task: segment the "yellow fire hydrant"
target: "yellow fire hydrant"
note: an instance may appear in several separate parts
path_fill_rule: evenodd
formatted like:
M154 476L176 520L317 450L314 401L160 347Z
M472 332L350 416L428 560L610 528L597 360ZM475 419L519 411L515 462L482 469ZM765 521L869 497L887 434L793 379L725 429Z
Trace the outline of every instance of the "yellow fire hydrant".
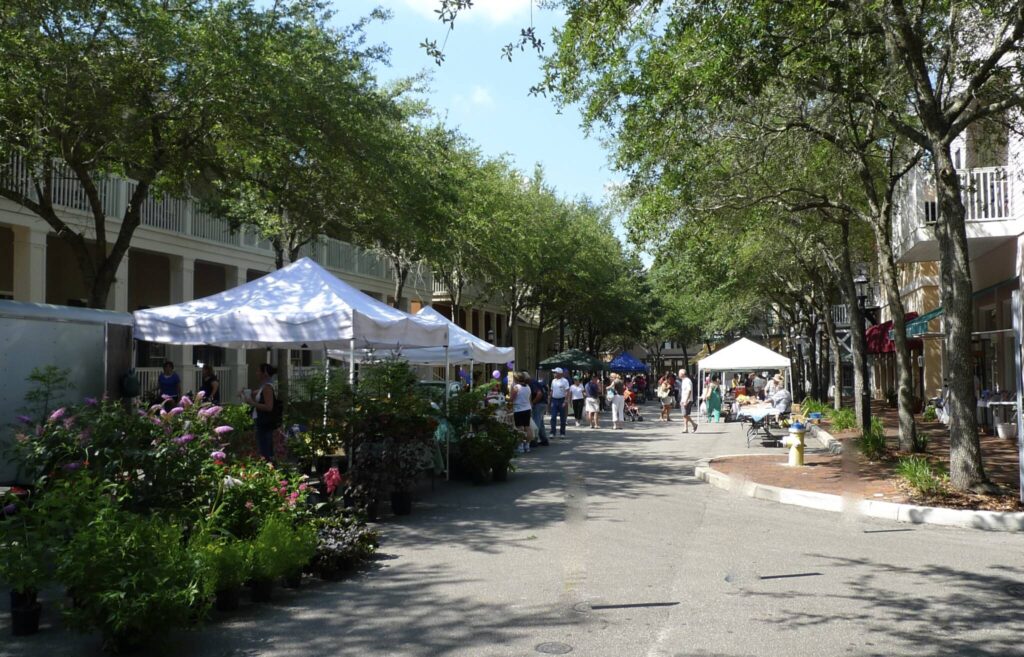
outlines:
M800 422L794 422L789 429L789 435L784 442L790 446L788 466L804 466L804 441L806 430L805 425Z

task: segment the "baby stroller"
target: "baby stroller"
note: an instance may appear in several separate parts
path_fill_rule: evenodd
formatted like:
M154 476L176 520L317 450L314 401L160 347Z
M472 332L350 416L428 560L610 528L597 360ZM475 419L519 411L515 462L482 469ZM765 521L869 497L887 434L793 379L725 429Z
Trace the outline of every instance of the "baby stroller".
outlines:
M644 420L636 402L637 394L632 391L628 391L625 393L624 406L624 416L627 421L636 422Z

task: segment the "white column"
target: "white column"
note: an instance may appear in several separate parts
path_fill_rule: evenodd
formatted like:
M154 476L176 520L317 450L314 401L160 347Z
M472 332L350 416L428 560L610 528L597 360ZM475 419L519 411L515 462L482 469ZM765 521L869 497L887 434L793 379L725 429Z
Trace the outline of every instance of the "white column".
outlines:
M130 250L124 254L118 267L115 280L113 285L112 294L108 295L108 308L120 312L129 312L128 301L129 267Z
M45 226L35 224L31 227L12 226L13 237L13 297L17 301L45 303L46 299L47 230Z
M170 256L170 304L193 300L194 296L194 259L182 256ZM170 351L177 370L182 380L182 387L184 391L191 387L190 383L194 378L194 367L192 361L192 347L187 345L173 346Z

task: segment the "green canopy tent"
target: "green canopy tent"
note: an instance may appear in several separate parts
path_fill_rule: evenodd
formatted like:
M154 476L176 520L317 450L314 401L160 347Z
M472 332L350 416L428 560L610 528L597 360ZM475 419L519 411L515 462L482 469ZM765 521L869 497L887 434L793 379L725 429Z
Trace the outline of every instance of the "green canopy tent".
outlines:
M570 349L550 357L542 361L538 365L538 369L549 370L559 367L569 370L594 371L600 371L606 369L606 364L602 361L578 349Z

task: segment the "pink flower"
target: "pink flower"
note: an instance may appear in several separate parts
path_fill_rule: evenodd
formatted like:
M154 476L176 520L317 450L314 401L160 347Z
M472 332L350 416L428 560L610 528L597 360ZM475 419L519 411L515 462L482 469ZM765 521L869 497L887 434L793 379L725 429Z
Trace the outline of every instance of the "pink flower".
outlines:
M186 434L179 437L173 439L173 443L180 445L184 445L190 442L194 439L194 434Z
M160 426L162 423L160 418L155 416L150 416L150 419L152 423L158 426Z
M325 474L323 479L326 486L328 495L332 495L341 483L341 477L339 469L336 467L331 467Z
M198 402L202 401L205 398L206 394L205 390L201 390L196 394L195 399L195 401Z
M161 398L166 401L174 399L172 395L163 394L162 393Z
M250 500L245 503L245 508L249 510L253 509L255 505L254 504L251 500Z
M304 483L303 483L299 485L298 490L301 491L305 491L308 487L308 485Z
M192 405L192 401L187 395L183 395L179 400L178 405L182 407L188 407Z
M64 417L63 423L64 429L70 429L74 423L76 417L72 416Z
M32 419L32 418L26 415L18 415L16 419L25 424L31 424L33 420Z
M220 450L216 450L218 451L213 451L210 455L211 458L216 461L223 461L226 457L226 453Z
M62 466L65 471L70 472L80 470L83 464L80 462L72 462L66 464Z
M149 413L153 413L158 411L162 409L164 405L160 404L153 404L149 409Z
M48 422L55 422L59 420L64 416L66 412L66 408L61 407L51 413L48 419Z
M175 416L181 414L185 410L182 406L177 406L173 408L168 412L168 415L173 416Z
M222 425L215 428L214 432L219 435L223 435L233 431L233 427L226 425Z
M88 445L91 441L91 431L89 428L85 428L80 432L79 437L79 443L83 446Z
M92 397L87 397L85 398L84 399L84 403L89 406L94 406L98 405L98 401L96 398Z
M211 406L210 407L204 408L199 411L199 415L206 418L210 418L214 417L222 411L222 406Z

